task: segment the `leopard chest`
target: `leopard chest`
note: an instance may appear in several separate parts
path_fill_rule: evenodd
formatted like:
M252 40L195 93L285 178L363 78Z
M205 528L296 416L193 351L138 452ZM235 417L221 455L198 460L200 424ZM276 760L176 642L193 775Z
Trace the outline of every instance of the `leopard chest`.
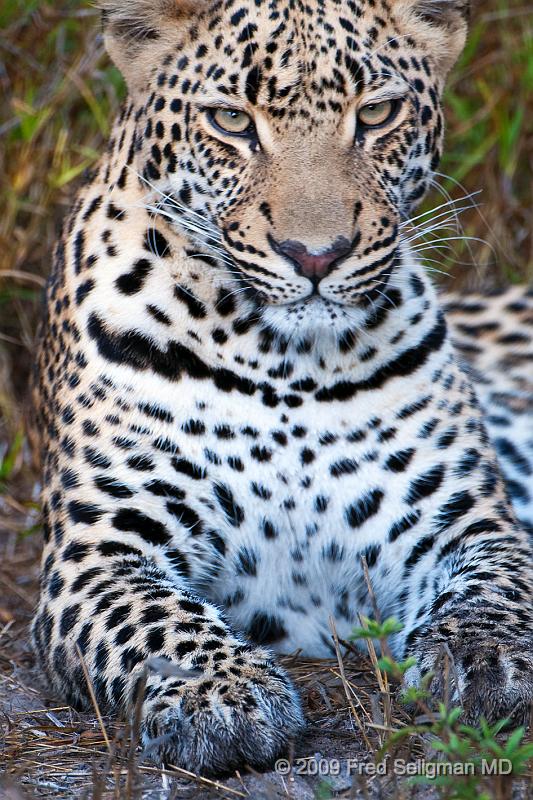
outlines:
M190 381L173 394L154 393L144 402L136 402L136 417L129 426L138 436L133 455L128 450L126 464L138 458L135 476L151 516L162 521L173 537L170 547L176 567L194 589L224 608L236 627L248 631L253 638L285 651L301 648L305 653L326 655L329 651L331 617L335 619L339 634L346 636L358 621L358 613L372 614L362 562L364 556L375 584L389 586L390 603L394 605L405 547L417 534L415 524L400 543L389 543L391 526L410 512L407 496L412 475L409 462L416 457L405 441L415 436L415 428L407 422L402 431L390 423L394 416L390 399L371 396L330 407L310 399L295 409L283 404L271 408L255 397L240 398L202 382ZM149 469L143 471L143 456L149 459Z

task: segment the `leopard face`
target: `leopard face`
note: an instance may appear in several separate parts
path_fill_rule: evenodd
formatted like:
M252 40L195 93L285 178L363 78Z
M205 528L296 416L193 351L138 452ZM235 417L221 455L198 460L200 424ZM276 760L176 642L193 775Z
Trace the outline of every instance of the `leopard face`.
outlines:
M440 101L445 75L464 42L466 23L461 6L414 2L360 2L332 0L311 6L282 0L269 3L241 1L204 3L193 8L183 3L134 3L139 16L124 17L123 4L108 3L108 47L127 79L136 107L136 136L129 162L155 196L158 209L193 242L197 254L211 258L214 273L222 267L232 272L236 288L254 297L261 313L272 326L290 335L297 323L300 328L356 324L382 296L391 278L412 261L402 224L425 193L440 156L443 128Z

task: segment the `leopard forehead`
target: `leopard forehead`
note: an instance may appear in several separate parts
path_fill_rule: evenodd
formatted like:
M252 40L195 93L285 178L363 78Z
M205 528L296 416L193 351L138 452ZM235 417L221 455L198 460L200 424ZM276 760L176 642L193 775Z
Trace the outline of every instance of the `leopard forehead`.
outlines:
M289 85L308 83L315 94L319 87L314 82L318 76L327 91L344 93L345 67L357 83L361 80L361 64L372 62L377 69L388 63L387 51L408 51L417 48L430 56L443 67L449 67L463 44L466 30L466 3L455 0L332 0L307 3L290 0L252 0L236 2L173 0L102 0L107 22L107 44L118 61L130 85L138 85L150 75L156 74L162 62L168 67L172 62L172 53L178 51L194 59L196 72L201 82L214 77L214 85L222 76L231 74L231 87L225 81L222 90L230 95L241 91L254 105L259 99L269 104L277 103L290 95ZM264 73L277 80L260 87ZM443 80L446 70L441 69L438 77Z

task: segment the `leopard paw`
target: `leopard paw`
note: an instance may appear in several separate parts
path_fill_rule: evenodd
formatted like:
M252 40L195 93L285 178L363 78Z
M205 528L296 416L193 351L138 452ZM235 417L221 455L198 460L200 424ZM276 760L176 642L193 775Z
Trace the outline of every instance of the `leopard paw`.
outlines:
M530 638L505 640L494 636L473 636L457 637L447 642L432 641L432 636L427 636L425 646L420 644L414 654L418 663L406 676L409 684L419 683L421 676L429 671L434 674L429 688L435 701L441 701L447 696L451 705L461 705L463 709L462 721L475 724L482 716L492 723L507 717L514 725L528 720L530 707L533 700L533 642Z
M177 766L204 776L224 775L246 764L260 770L271 766L276 757L303 728L304 719L299 698L286 673L269 659L260 659L234 670L240 674L226 677L204 676L188 680L164 678L154 683L147 691L143 712L143 742L148 753L164 764Z

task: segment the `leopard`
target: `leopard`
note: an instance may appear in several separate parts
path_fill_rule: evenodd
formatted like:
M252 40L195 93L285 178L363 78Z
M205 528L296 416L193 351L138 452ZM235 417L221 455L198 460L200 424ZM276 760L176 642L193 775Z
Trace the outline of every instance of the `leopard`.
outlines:
M451 699L461 703L464 720L524 718L533 694L531 537L532 505L531 348L533 293L522 286L497 295L439 295L418 252L415 212L432 183L444 145L443 89L466 40L470 9L460 0L101 0L103 32L108 52L125 79L128 93L101 158L85 176L55 248L35 358L33 438L42 463L43 550L39 602L31 630L36 655L54 690L76 709L96 702L102 713L125 714L138 708L142 746L154 760L205 775L223 775L245 765L261 771L293 746L307 726L301 698L279 654L334 658L336 641L347 641L359 620L395 618L400 625L389 641L393 657L414 659L405 679L410 686L432 673L431 691L437 699L447 677Z

